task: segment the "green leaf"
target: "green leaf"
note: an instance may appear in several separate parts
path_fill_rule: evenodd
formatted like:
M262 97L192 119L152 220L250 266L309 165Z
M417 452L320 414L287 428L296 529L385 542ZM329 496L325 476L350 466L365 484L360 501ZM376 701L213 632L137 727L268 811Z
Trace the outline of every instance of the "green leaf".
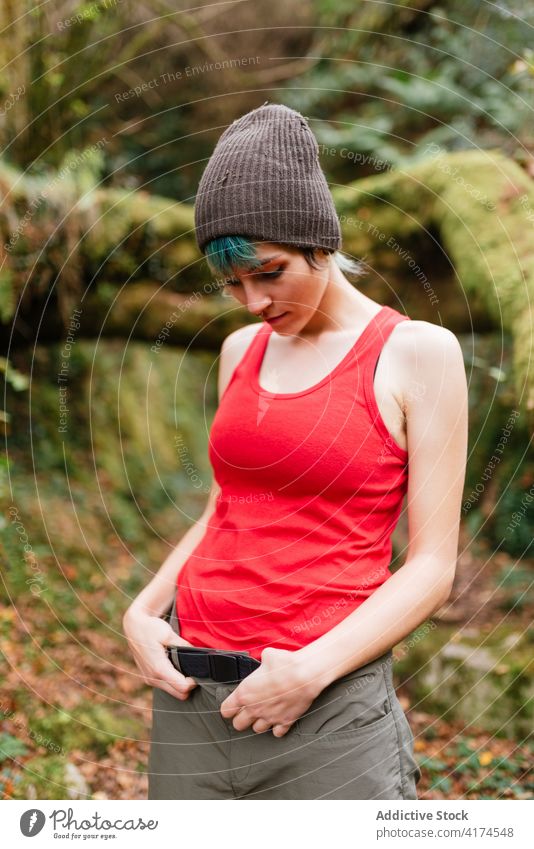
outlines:
M9 758L17 758L15 757L26 755L29 750L22 742L22 741L12 735L7 733L0 734L0 762L2 762Z
M448 792L452 786L451 780L446 776L434 779L431 785L431 789L438 789L444 792Z
M447 764L437 758L428 757L422 761L422 767L430 771L442 771L447 768Z

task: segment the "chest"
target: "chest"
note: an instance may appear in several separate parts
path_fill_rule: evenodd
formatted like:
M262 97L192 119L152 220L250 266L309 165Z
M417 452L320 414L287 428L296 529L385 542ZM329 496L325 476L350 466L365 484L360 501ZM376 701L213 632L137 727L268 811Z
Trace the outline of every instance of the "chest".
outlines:
M280 393L290 393L301 392L314 386L334 371L347 352L347 345L342 340L320 349L316 347L299 350L292 350L290 354L280 346L267 346L258 375L258 381L261 388L269 392ZM373 388L378 410L389 433L401 448L407 450L406 420L401 406L403 375L390 338L386 342L379 356L374 375Z

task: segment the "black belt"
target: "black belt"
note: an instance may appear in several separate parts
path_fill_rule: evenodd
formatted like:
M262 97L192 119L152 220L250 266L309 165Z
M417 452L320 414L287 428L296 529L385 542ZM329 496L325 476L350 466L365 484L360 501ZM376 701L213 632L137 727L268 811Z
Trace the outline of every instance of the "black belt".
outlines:
M176 669L186 676L205 678L211 678L220 683L231 683L242 680L250 674L261 665L259 661L244 652L233 652L215 649L181 646L166 646L167 654Z

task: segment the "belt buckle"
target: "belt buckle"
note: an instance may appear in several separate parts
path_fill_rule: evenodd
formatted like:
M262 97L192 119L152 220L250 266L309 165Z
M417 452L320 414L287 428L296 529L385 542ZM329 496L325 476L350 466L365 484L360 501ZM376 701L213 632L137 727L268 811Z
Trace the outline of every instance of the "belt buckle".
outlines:
M214 680L220 683L230 683L240 680L237 660L233 655L216 652L208 654L208 660L210 675Z

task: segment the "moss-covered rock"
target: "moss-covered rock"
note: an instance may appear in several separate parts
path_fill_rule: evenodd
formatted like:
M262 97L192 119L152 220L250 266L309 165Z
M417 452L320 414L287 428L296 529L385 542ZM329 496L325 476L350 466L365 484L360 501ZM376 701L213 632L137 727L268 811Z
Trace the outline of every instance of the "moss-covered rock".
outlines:
M51 607L68 630L77 631L91 620L91 613L113 623L114 630L128 601L148 581L150 570L157 569L169 550L204 509L213 478L207 452L209 429L217 398L217 370L212 353L164 346L155 354L146 345L136 342L78 340L72 349L65 375L67 383L57 384L63 361L63 346L36 347L32 365L31 398L12 392L8 408L16 424L9 437L9 479L5 474L0 501L0 549L5 561L3 597L34 604L32 593ZM103 597L96 591L87 610L81 599L111 582L116 589ZM20 350L14 359L25 373L29 369ZM22 544L27 537L31 550L26 556Z
M532 677L532 663L534 632L522 632L502 623L487 633L472 629L454 630L448 627L419 628L417 632L425 634L421 639L408 639L396 651L396 675L399 683L403 684L410 696L412 708L422 710L447 720L460 719L468 726L483 727L499 736L521 737L530 733L532 728L534 685Z
M196 348L217 350L227 335L248 321L256 320L241 305L212 291L211 284L206 282L205 289L186 294L175 293L149 281L140 281L118 290L110 283L102 284L87 298L84 309L87 317L83 324L84 335L125 338L130 336L147 341L155 353L163 346L192 344Z
M78 340L66 358L63 345L37 348L34 354L31 409L27 397L12 394L10 410L19 425L9 437L14 461L34 456L36 474L58 473L60 477L66 471L87 489L110 485L114 492L155 510L178 493L183 496L188 491L195 501L201 488L183 463L184 447L203 481L203 491L208 490L211 480L206 448L209 423L216 404L216 371L212 353L162 346L156 353L143 343L117 340ZM14 360L22 365L24 358L19 351Z
M406 288L393 285L395 292L413 308L409 314L459 329L461 315L475 320L484 315L498 328L503 328L512 335L514 346L513 360L517 403L529 410L534 409L534 374L529 367L533 329L534 273L534 253L532 249L532 219L534 215L534 189L531 178L516 164L496 150L444 153L438 149L427 158L405 171L390 171L358 181L335 191L336 206L344 222L344 246L355 256L368 256L370 262L379 266L384 257L405 268L404 278L410 282L412 298ZM425 276L432 288L433 268L421 269L415 244L436 238L435 253L437 259L442 251L451 266L447 301L433 304L432 292L426 287ZM422 310L415 309L414 294ZM446 319L456 315L455 325Z
M534 372L529 370L534 274L531 221L534 215L534 191L531 179L516 163L495 150L444 153L436 146L425 159L406 168L385 172L332 190L342 225L345 250L365 258L374 273L365 288L383 302L402 303L410 316L444 324L454 330L504 328L513 337L516 402L527 410L534 410ZM180 293L199 291L207 282L206 268L195 245L193 206L180 204L145 193L93 187L79 205L74 204L65 178L43 197L44 180L23 177L0 161L0 189L10 200L0 215L3 296L0 317L5 323L14 312L15 298L25 292L19 310L22 319L30 328L37 312L40 333L56 339L74 303L91 294L83 321L83 335L99 334L102 317L97 303L113 302L107 290L103 300L98 298L99 285L114 287L119 298L111 320L120 335L149 337L168 317L168 306L156 291L138 290L130 296L121 296L119 290L144 281L159 281L168 290ZM197 333L215 316L206 303L216 294L199 300L181 320L172 335L182 332L202 345ZM228 322L217 321L212 336L220 341L228 328ZM63 204L68 213L63 230L55 228ZM153 311L161 310L155 322L143 315L153 300ZM40 309L52 291L54 295L44 316ZM26 288L29 271L39 284ZM46 246L34 267L34 253ZM27 221L24 216L28 209L35 211Z
M469 388L469 434L468 457L461 515L473 538L480 534L497 549L524 558L534 534L534 489L529 503L524 501L534 483L534 453L532 449L532 427L529 417L518 403L514 388L512 361L512 347L510 337L496 334L459 335L459 339L463 352Z

